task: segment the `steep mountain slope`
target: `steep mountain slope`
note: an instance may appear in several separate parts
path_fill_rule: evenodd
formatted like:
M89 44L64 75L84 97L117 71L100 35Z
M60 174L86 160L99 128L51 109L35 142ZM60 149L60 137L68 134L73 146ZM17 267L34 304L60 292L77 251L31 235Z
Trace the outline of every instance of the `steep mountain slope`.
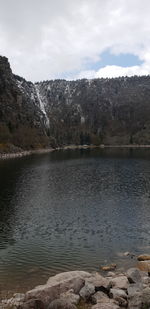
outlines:
M4 57L0 57L0 149L11 148L10 150L16 150L11 146L13 145L21 147L25 149L38 147L41 146L45 146L48 142L47 136L45 132L45 128L44 123L45 117L41 111L39 105L39 101L35 89L34 85L17 76L13 75L8 62L8 59Z
M18 76L13 75L7 58L0 56L0 151L15 151L16 147L27 149L70 144L150 144L150 76L117 78L113 79L101 79L69 81L63 80L46 81L34 84Z
M39 83L38 86L43 102L45 102L45 109L50 121L50 132L52 136L56 138L57 142L68 144L73 142L78 144L89 143L98 144L102 143L107 144L121 144L140 143L138 144L150 143L150 76L146 77L139 77L108 79L101 79L69 81L62 80L48 81Z

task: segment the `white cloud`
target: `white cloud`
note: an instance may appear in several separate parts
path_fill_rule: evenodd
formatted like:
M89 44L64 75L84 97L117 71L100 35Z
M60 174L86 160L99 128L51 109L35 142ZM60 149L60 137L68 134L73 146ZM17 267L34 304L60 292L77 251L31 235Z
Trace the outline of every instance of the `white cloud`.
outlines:
M41 80L59 77L64 73L74 71L80 71L80 76L87 74L86 77L99 76L112 76L137 74L138 75L150 73L150 21L149 17L150 7L150 0L144 0L68 0L25 0L0 0L0 54L8 56L11 62L12 68L15 73L23 76L28 79L35 80ZM108 49L113 53L117 55L121 53L129 53L138 56L143 62L142 66L129 67L125 68L113 66L107 66L96 71L86 71L86 62L93 62L99 60L102 53Z
M124 67L113 65L109 65L99 69L99 70L96 71L92 70L88 70L82 71L76 75L75 74L74 79L78 79L87 78L91 79L94 78L109 78L125 76L144 75L148 75L150 72L150 66L148 66L144 64L145 65L134 66L128 67Z
M139 66L124 67L112 65L113 66L107 66L101 69L96 72L95 77L114 77L125 76L142 75L148 75L148 71L143 65Z

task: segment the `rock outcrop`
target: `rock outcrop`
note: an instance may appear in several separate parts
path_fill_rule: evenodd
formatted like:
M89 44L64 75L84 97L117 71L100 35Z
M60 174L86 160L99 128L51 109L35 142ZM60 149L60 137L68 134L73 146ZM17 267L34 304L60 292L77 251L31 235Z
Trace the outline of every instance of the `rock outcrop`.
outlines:
M44 304L46 306L52 301L60 297L60 294L64 293L70 290L72 290L74 294L79 294L80 290L81 290L85 283L85 278L91 277L90 276L90 274L86 272L80 271L71 271L73 272L68 272L62 273L50 278L47 282L46 285L37 286L36 288L32 290L27 292L26 295L25 299L27 300L32 299L37 299L41 300Z
M27 82L23 79L14 75L13 75L7 58L3 57L0 57L0 152L4 151L5 152L18 152L19 148L26 149L38 148L40 145L44 147L48 142L47 136L45 132L44 123L44 116L40 109L38 100L33 83Z

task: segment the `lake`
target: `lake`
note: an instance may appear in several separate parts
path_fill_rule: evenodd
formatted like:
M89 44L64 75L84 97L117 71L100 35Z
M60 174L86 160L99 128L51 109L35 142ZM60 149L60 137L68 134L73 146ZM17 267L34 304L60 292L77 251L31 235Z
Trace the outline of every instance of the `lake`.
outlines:
M137 255L144 252L150 253L150 149L103 149L98 150L61 151L40 155L34 155L26 157L0 161L0 289L4 291L24 291L39 284L45 283L48 277L62 271L80 269L92 271L99 271L101 265L117 262L118 268L125 268L136 263L136 260L121 255L127 251Z

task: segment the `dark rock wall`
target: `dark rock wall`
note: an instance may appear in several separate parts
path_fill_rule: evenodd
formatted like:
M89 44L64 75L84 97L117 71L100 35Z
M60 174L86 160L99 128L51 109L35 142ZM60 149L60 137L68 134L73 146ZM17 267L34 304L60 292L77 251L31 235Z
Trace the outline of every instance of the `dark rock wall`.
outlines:
M46 81L34 84L18 76L13 75L7 58L0 56L0 151L5 150L5 146L12 145L26 149L37 148L70 144L150 144L150 76L134 77L126 77L110 79L101 79L69 81L63 80Z

